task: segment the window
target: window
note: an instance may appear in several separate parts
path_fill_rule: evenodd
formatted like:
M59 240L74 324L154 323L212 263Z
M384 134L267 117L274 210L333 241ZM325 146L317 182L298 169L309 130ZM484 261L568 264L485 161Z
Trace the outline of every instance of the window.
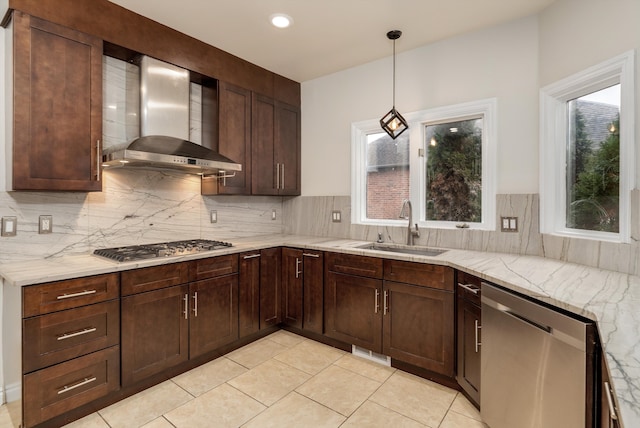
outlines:
M492 99L406 114L410 129L394 141L382 131L377 120L355 123L352 127L352 206L352 223L387 225L406 225L406 220L399 220L403 199L411 199L414 211L413 216L422 227L452 228L463 223L472 228L495 229L495 120L496 100Z
M541 232L546 233L628 243L630 234L630 191L634 182L634 169L633 56L633 52L620 56L542 89L541 96Z

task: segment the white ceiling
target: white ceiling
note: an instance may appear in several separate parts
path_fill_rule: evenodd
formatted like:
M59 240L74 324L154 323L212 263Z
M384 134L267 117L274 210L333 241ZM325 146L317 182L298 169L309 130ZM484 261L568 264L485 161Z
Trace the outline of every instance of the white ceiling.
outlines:
M391 55L393 43L385 37L388 30L399 29L404 33L395 45L398 53L456 35L537 13L556 0L223 0L109 0L115 3L219 48L253 63L299 82L305 81ZM270 25L269 16L274 13L285 13L293 18L295 24L287 29L278 29Z

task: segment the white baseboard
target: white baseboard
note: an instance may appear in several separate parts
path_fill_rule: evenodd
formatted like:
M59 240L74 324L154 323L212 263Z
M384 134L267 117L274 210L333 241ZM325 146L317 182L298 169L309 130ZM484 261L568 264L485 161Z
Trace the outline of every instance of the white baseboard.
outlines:
M2 392L2 397L4 398L3 402L11 402L21 400L22 396L21 388L22 386L20 382L8 385L7 384L5 389Z

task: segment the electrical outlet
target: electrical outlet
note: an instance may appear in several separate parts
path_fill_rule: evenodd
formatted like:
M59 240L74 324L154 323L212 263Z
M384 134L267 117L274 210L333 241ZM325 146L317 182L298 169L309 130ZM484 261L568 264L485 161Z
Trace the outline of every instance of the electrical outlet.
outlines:
M217 212L216 210L211 210L210 213L210 222L213 223L217 223L218 219Z
M16 236L17 232L17 217L13 216L7 216L3 217L2 216L0 235L4 237Z
M39 218L39 234L48 234L52 233L52 216L50 215L40 215Z
M341 222L341 211L337 210L333 210L335 211L332 211L332 222L337 223Z
M271 218L272 220L276 220L277 216L277 214L276 209L273 209L272 212Z
M516 217L501 217L501 231L504 232L517 232L518 230L518 218Z

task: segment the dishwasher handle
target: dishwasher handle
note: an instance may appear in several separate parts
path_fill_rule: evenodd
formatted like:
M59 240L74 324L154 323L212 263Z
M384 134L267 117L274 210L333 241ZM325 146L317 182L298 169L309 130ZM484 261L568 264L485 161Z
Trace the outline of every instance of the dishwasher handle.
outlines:
M536 328L548 334L552 334L553 330L551 326L544 325L530 319L523 315L516 312L511 308L501 303L499 303L483 295L481 298L482 303L489 306L494 309L500 312Z

